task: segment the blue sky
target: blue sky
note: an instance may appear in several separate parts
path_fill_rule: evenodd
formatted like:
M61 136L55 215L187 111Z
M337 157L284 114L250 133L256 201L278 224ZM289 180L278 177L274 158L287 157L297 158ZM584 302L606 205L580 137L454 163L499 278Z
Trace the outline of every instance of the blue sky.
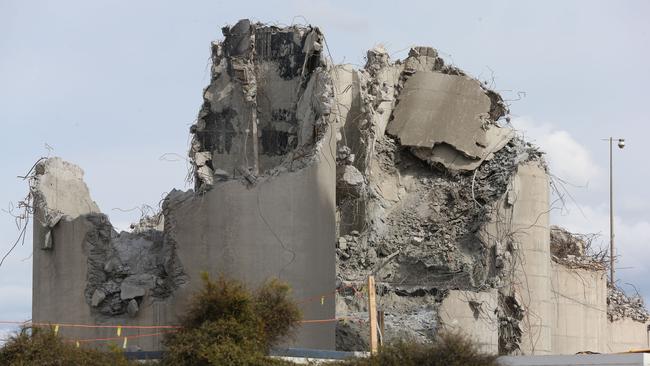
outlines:
M553 221L576 231L608 233L607 144L599 139L612 135L626 138L629 146L615 155L616 219L621 286L632 292L631 283L650 300L650 252L647 247L650 236L650 203L646 187L650 177L645 149L650 130L647 111L650 80L650 2L644 1L452 1L368 2L328 1L40 1L0 0L0 208L17 201L27 193L26 183L18 179L39 157L49 153L45 143L54 148L52 153L83 167L93 198L118 226L124 227L139 216L139 211L121 212L143 204L156 205L166 191L185 187L186 163L181 159L159 159L166 152L185 156L188 144L188 130L200 107L202 89L209 81L209 42L221 38L221 27L243 18L275 24L310 23L322 27L333 61L363 65L365 50L382 43L396 58L403 58L411 45L429 45L437 48L446 60L489 82L509 101L525 96L511 105L515 125L547 151L552 172L576 185L569 189L581 208L574 205L553 212ZM0 319L23 320L30 318L31 290L31 234L0 269ZM0 211L0 251L3 255L18 234L11 217Z

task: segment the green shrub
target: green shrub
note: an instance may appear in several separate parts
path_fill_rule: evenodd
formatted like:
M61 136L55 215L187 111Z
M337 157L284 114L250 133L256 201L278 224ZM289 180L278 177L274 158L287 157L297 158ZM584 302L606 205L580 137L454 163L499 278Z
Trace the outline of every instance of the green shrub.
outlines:
M222 276L213 282L205 272L202 277L204 284L203 288L192 298L186 314L181 321L182 328L178 332L167 335L164 341L166 348L164 363L168 365L252 365L285 365L289 363L265 357L270 347L292 335L299 323L301 317L299 309L289 297L290 287L276 280L268 281L252 294L241 282L227 279Z
M496 356L488 355L480 352L474 343L466 337L456 333L441 333L433 343L427 344L408 343L403 341L381 347L377 354L365 359L355 359L342 362L340 366L464 366L497 366Z
M113 365L120 366L135 365L134 363L127 361L119 350L103 351L81 347L77 348L75 343L68 342L56 335L52 328L22 328L18 334L9 338L5 344L0 348L0 365L17 366L37 365L56 366L78 365L93 366Z
M262 321L265 338L265 342L267 347L274 345L292 335L301 318L301 312L296 304L288 300L290 292L290 287L276 279L267 282L258 289L255 294L255 311Z

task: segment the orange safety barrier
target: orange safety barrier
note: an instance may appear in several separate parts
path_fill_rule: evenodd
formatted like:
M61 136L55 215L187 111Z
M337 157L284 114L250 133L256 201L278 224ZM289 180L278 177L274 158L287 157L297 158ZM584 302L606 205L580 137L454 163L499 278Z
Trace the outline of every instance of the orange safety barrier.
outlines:
M100 338L84 339L69 339L65 341L72 342L85 343L97 341L108 341L128 339L143 338L143 337L158 336L166 334L174 333L177 331L169 331L165 332L161 332L146 334L115 337Z
M81 324L57 323L53 322L43 323L44 322L36 323L29 321L8 321L0 320L0 324L32 325L33 326L53 326L66 327L89 328L111 328L134 329L176 329L183 328L179 325L113 325L103 325Z

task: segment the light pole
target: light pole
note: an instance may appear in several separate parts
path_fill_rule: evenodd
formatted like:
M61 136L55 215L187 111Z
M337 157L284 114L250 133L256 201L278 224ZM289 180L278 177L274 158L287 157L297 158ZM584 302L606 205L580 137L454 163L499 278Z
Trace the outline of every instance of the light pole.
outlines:
M610 285L614 288L615 280L615 268L614 263L615 259L614 232L614 222L613 199L613 153L612 155L613 147L613 142L614 138L610 137L607 139L603 139L609 141L609 186L610 200L609 204L610 208ZM622 138L618 138L618 147L622 150L625 146L625 140Z

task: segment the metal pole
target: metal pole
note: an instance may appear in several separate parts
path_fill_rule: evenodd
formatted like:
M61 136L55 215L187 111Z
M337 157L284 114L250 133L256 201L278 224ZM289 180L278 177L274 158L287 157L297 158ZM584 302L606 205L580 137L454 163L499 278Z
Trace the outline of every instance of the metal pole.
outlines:
M610 238L610 285L614 288L615 280L615 267L614 263L615 259L614 234L614 226L613 203L613 169L612 146L613 138L610 136L609 141L610 174Z

